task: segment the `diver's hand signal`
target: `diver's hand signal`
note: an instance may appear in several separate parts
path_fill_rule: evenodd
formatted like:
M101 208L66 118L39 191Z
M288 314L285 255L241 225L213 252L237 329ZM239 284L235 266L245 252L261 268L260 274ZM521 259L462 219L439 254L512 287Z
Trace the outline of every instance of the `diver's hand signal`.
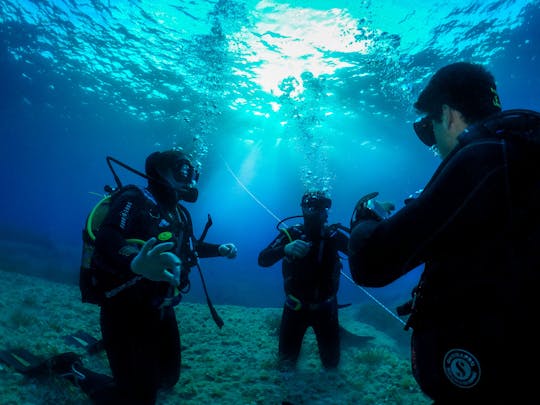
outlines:
M307 255L309 251L311 246L311 242L307 242L299 239L291 242L285 245L284 249L285 255L291 258L301 258Z
M175 254L168 251L174 247L174 243L170 242L158 243L156 238L151 238L144 244L138 254L131 262L131 270L135 273L153 281L164 281L176 287L180 281L180 269L181 261Z
M219 246L218 250L220 255L226 257L230 259L235 258L237 255L237 250L236 246L232 243L227 243Z

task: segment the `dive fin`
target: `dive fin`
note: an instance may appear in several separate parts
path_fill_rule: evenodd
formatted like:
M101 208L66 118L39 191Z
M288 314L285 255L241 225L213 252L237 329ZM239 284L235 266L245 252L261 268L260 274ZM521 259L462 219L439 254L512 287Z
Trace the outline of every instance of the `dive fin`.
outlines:
M65 342L73 346L80 347L84 348L88 353L93 354L97 353L103 349L103 341L95 338L91 335L86 332L80 330L74 333L64 336L63 338Z
M31 353L27 350L23 348L14 348L12 349L0 351L0 361L1 361L12 367L17 371L23 374L32 375L40 374L46 367L46 361L43 359Z
M35 355L23 348L13 348L15 349L4 350L0 351L0 360L13 368L20 373L32 377L53 373L57 374L64 377L73 373L72 365L81 363L81 357L77 354L73 352L66 352L55 355L46 359Z

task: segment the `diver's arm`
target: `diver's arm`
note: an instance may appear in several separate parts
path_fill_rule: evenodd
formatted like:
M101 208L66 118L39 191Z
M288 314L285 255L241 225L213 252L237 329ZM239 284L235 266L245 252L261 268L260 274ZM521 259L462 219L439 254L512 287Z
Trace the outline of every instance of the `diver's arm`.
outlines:
M221 256L219 252L219 244L209 243L206 242L196 243L196 249L197 253L200 258L206 258L217 257Z
M466 225L471 231L484 232L486 228L495 226L496 213L490 211L494 200L504 198L505 186L503 151L499 143L468 144L448 157L441 165L420 196L409 203L389 218L380 222L372 220L360 221L351 232L349 247L349 263L352 277L357 284L373 287L385 286L427 260L436 257L438 251L448 255L449 250L459 248L459 244L463 239L463 230Z
M345 254L348 254L348 250L349 238L345 233L338 229L334 237L336 239L338 252L339 251Z
M259 266L264 267L269 267L271 266L283 258L285 255L284 249L286 244L289 243L289 239L284 233L280 233L265 249L261 251L258 257L258 262Z

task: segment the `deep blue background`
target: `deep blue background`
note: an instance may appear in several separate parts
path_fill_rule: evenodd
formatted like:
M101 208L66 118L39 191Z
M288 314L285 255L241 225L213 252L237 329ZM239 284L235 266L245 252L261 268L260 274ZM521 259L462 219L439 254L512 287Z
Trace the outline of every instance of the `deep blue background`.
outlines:
M143 119L112 105L102 94L83 91L79 85L88 77L76 68L67 75L51 68L48 59L35 55L31 60L14 58L12 49L34 43L38 29L28 24L8 22L6 18L0 26L0 127L1 145L0 268L76 283L83 222L88 212L99 199L94 193L102 193L104 184L114 184L104 158L110 155L140 170L144 168L144 159L151 151L172 146L170 133L182 134L187 124L176 119ZM215 222L206 240L214 242L234 242L240 251L237 260L209 259L201 263L214 302L258 306L280 306L282 299L282 282L279 264L267 270L257 267L257 255L276 235L276 219L300 213L299 200L305 188L299 169L302 163L301 152L284 141L278 146L274 134L276 122L261 124L260 120L222 106L208 141L208 153L204 158L200 182L200 198L196 204L187 204L192 213L197 234L202 231L208 212ZM382 199L393 201L399 206L407 195L424 186L439 163L438 159L417 140L411 130L413 114L380 94L371 100L382 114L356 110L355 100L360 98L359 88L347 72L334 75L346 84L332 89L339 95L335 104L358 115L348 121L329 118L321 124L339 133L327 142L334 147L328 154L333 177L331 188L333 203L329 221L347 224L357 199L368 192L380 191ZM429 71L458 60L486 60L487 66L496 76L503 107L540 109L539 44L539 2L532 2L520 26L506 29L488 49L501 48L485 59L472 55L474 41L459 55L445 55L428 49L405 63L422 65ZM418 275L418 270L389 287L369 290L389 306L406 299ZM341 302L366 302L369 298L343 277L340 298ZM193 273L194 289L188 300L203 301L197 274ZM118 172L125 183L144 181L118 167ZM412 99L427 78L418 78L410 88ZM260 135L248 142L245 134L256 125ZM243 185L260 200L259 204L236 180L227 167L241 179ZM162 107L167 111L176 109L173 103ZM375 149L362 143L366 138Z

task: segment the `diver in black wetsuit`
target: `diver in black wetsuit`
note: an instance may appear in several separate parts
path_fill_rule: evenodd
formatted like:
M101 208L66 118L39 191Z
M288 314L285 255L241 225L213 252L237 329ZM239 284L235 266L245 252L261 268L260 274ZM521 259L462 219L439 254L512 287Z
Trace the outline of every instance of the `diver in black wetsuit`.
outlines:
M443 161L423 191L392 216L380 215L361 203L355 211L350 240L349 261L352 277L359 285L371 287L385 286L420 265L426 264L411 302L402 308L402 314L410 313L407 326L412 328L412 371L423 392L439 404L538 404L537 373L528 369L540 360L536 321L539 311L538 289L540 278L540 114L526 110L511 110L502 112L493 76L481 66L468 63L455 63L442 68L433 76L415 104L415 109L427 115L414 125L417 135L428 147L436 146Z
M195 187L198 175L191 162L179 149L149 154L146 163L146 173L149 178L148 187L144 189L133 186L126 186L119 196L114 199L97 235L92 265L105 274L107 297L101 305L100 322L104 345L114 379L91 372L78 363L73 366L73 372L64 374L80 386L97 404L154 404L159 388L172 388L179 379L181 362L180 339L174 308L182 294L189 285L189 271L196 263L197 258L224 256L230 258L237 256L235 244L211 244L195 240L189 213L178 201L195 202L198 193Z
M263 267L271 266L281 259L286 299L283 310L280 330L279 345L280 366L286 369L296 366L303 338L308 327L312 326L317 339L321 361L325 368L330 369L337 367L340 359L340 345L337 298L341 270L342 266L338 252L347 252L348 236L336 225L326 225L331 201L323 192L307 192L302 198L301 205L303 213L304 224L283 229L270 245L260 252L257 263Z

